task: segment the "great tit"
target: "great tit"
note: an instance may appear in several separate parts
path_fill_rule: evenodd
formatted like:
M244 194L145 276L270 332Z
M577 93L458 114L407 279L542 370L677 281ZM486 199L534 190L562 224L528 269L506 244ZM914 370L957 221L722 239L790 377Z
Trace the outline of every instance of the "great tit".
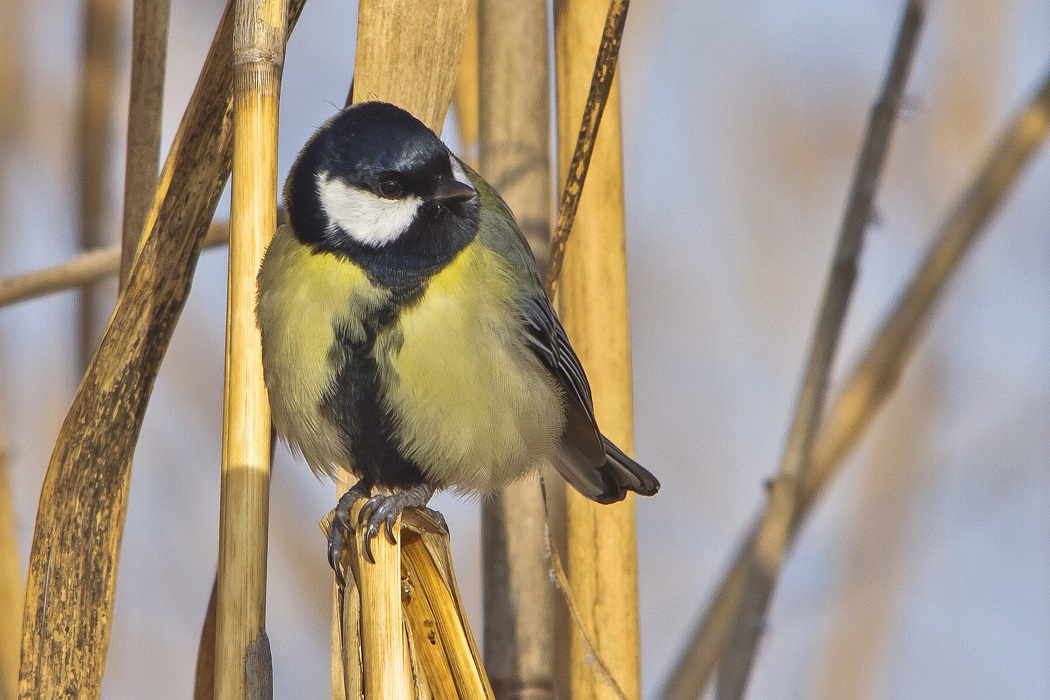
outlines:
M393 542L392 525L405 507L423 507L438 488L485 495L527 474L547 459L584 496L600 503L620 502L628 491L651 496L660 488L657 479L602 435L596 423L588 380L540 281L533 256L509 208L493 188L452 153L432 131L406 111L387 103L367 102L342 110L311 137L292 166L284 191L287 223L279 228L265 254L258 277L257 319L261 333L264 374L276 431L320 477L345 468L360 480L340 499L329 540L329 558L335 571L352 504L369 497L360 514L369 558L372 539L384 528ZM374 486L387 492L372 496Z

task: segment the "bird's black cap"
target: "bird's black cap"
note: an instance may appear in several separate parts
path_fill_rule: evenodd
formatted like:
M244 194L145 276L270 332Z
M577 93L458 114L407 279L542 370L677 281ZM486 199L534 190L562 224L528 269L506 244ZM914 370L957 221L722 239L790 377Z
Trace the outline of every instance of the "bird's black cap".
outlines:
M383 284L400 287L406 279L419 280L444 265L476 235L478 221L478 204L474 188L455 178L450 150L428 127L405 110L386 102L366 102L347 108L325 123L304 146L289 174L284 194L288 220L299 240L320 250L350 257ZM381 185L394 181L403 193L423 200L412 224L398 239L376 248L355 243L352 236L328 236L330 223L318 195L318 173L383 197Z

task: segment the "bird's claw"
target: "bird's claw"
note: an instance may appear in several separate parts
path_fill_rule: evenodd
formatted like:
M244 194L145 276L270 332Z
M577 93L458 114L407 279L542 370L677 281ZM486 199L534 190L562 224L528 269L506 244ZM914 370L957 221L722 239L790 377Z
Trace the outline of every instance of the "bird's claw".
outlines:
M421 508L425 506L434 492L434 488L424 483L392 494L378 494L370 498L361 509L358 516L359 526L365 528L364 547L364 555L367 561L374 564L375 560L372 548L372 541L381 531L385 532L387 540L393 545L397 544L397 538L394 532L394 526L404 510L411 507Z
M362 479L346 492L339 500L334 512L328 536L328 561L335 574L339 587L345 586L345 578L340 563L344 547L345 536L351 531L350 522L350 515L352 508L357 501L370 496L372 484Z

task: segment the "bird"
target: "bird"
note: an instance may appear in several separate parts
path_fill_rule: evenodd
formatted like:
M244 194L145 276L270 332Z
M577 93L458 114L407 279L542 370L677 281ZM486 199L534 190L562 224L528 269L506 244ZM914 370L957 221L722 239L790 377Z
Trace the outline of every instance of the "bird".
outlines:
M394 544L393 524L406 507L424 507L437 489L485 497L549 461L580 494L601 504L619 502L630 491L647 496L657 494L660 482L599 432L587 377L542 284L533 255L511 211L495 189L451 151L432 130L404 109L385 102L363 102L338 112L312 135L292 165L283 191L286 219L266 249L258 274L256 316L261 337L263 373L275 431L321 478L345 469L358 480L339 500L329 534L328 557L336 576L353 504L364 498L358 525L365 528L365 557L373 562L372 542L382 529Z

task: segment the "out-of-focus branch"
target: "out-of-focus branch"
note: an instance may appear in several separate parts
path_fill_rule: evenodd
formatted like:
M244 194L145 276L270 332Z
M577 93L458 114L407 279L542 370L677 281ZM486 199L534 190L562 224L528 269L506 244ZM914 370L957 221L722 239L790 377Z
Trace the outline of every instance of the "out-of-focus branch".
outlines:
M162 118L162 103L168 34L170 0L134 0L132 30L132 58L125 174L120 287L126 282L143 232L143 227L155 194L158 175Z
M906 6L893 57L881 94L872 110L833 260L794 417L778 475L771 481L768 505L749 561L742 601L736 616L726 653L719 670L717 696L719 700L736 700L744 696L772 593L776 583L801 498L801 486L810 465L813 443L822 414L831 368L855 282L864 233L872 216L873 204L924 16L924 6L920 0L911 0Z
M548 13L546 0L480 0L478 11L480 61L475 57L480 87L479 160L481 171L510 205L535 251L544 251L549 241L551 200L550 109L548 71ZM544 507L538 478L515 481L482 503L483 603L485 665L498 698L550 699L554 697L554 590L549 574Z
M120 245L81 254L72 260L41 270L14 276L0 281L0 307L75 288L118 273L120 268L122 252ZM211 226L202 244L203 249L227 244L229 238L229 222L215 222Z
M814 444L812 462L803 482L798 511L790 533L792 538L824 490L838 472L846 456L855 448L888 398L892 395L939 298L964 258L1012 188L1027 162L1045 141L1050 130L1050 72L1035 95L1006 128L972 182L949 213L927 255L835 399ZM662 700L692 700L699 697L723 655L729 635L732 618L742 599L746 569L758 532L757 520L744 540L664 688Z
M111 138L111 119L114 108L117 71L117 37L120 3L115 0L87 0L85 7L81 73L79 79L76 129L77 184L79 234L80 249L88 250L105 245L103 225ZM78 360L80 372L87 367L102 331L96 312L98 289L90 285L81 293Z

